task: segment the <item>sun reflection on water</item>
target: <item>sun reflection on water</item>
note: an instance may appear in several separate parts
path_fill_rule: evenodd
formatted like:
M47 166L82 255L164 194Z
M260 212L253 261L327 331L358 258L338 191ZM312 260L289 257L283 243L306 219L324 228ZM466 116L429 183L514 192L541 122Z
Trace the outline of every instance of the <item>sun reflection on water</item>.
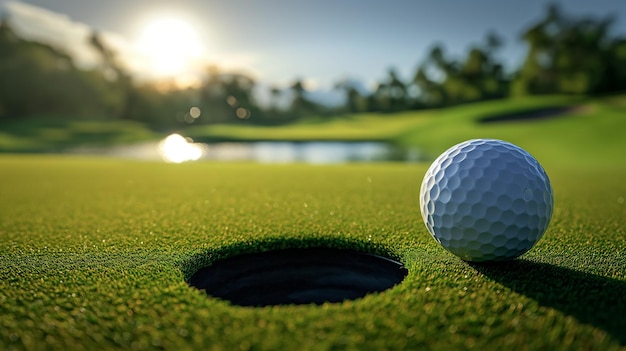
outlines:
M203 157L205 153L205 145L194 143L190 140L178 134L171 134L159 143L159 151L162 157L166 162L179 163L187 161L196 161Z

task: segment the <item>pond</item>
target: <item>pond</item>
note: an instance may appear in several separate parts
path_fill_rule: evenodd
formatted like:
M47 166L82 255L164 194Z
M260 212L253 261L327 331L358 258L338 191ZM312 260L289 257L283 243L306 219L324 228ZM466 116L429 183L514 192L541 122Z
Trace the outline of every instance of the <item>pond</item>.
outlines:
M325 164L357 162L381 162L386 161L417 162L421 160L421 155L417 149L403 149L384 142L328 142L324 141L308 142L284 142L280 141L260 142L224 142L207 144L195 143L177 134L172 134L160 142L146 143L105 148L79 148L71 150L70 153L103 155L117 157L146 160L163 160L167 162L178 163L189 161L214 160L219 161L249 161L263 163L292 163Z
M204 158L216 160L239 160L254 161L264 163L297 163L322 164L356 162L405 161L419 161L419 154L415 151L401 150L383 142L254 142L252 143L223 143L207 145Z

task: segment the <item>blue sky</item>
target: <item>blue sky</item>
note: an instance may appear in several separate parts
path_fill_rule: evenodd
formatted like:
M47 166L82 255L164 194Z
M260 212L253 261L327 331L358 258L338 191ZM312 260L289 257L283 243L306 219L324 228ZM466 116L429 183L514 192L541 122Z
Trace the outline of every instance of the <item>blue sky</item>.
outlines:
M395 67L404 78L410 78L427 51L436 42L442 43L450 54L461 55L472 45L480 43L489 29L498 32L506 40L501 55L510 69L523 59L524 47L519 38L524 29L542 16L549 1L445 0L408 1L328 0L303 1L285 0L231 0L227 1L203 0L162 1L158 0L119 0L97 1L65 0L30 0L25 2L65 16L68 21L82 24L129 39L135 37L143 17L159 13L171 13L183 17L192 24L208 54L208 60L253 74L259 80L268 84L286 85L298 77L312 82L311 86L326 87L343 78L359 80L367 84L384 78L388 67ZM623 0L561 1L562 8L567 14L603 16L611 14L618 16L614 30L626 36L626 6ZM0 5L9 1L0 0Z

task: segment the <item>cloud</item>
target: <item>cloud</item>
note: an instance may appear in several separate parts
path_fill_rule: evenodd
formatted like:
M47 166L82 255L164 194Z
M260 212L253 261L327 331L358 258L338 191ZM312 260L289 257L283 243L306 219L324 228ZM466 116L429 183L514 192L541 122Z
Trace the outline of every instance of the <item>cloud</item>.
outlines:
M4 10L9 16L12 27L21 37L31 40L47 43L65 51L73 57L76 64L83 68L92 68L101 64L101 58L99 54L89 43L89 37L94 29L87 24L72 20L69 16L36 6L13 0L9 0L4 3L0 1L0 11ZM99 31L100 38L105 44L116 53L118 59L133 75L137 80L142 81L163 78L152 70L153 65L150 57L140 51L135 43L128 38L115 32ZM189 63L186 71L177 73L176 79L185 82L198 82L209 64L215 64L223 70L239 72L258 77L262 75L252 67L257 58L251 53L214 53L210 55L204 55Z
M16 1L7 1L3 6L15 31L23 38L35 41L43 42L63 50L72 56L78 66L84 68L92 68L101 64L101 58L99 54L91 45L88 40L94 29L85 23L74 21L67 15L58 13L36 6ZM151 73L147 71L146 56L139 53L135 45L125 37L113 32L99 32L101 39L105 44L116 53L120 62L140 80L149 79Z
M8 14L14 30L26 39L44 42L64 50L74 57L76 64L85 67L92 67L99 63L99 58L95 50L90 47L88 43L88 39L92 30L88 25L70 20L68 16L50 11L39 7L15 1L9 1L4 4L5 9Z
M101 59L98 53L89 43L89 37L93 30L89 25L72 20L69 16L51 11L40 7L16 1L10 0L0 5L6 12L14 29L18 34L26 39L48 43L65 51L71 55L78 66L84 68L92 68L101 64ZM258 56L249 52L214 52L205 57L199 58L190 65L188 72L176 76L181 83L196 84L209 64L214 63L223 71L244 73L255 78L258 82L256 96L260 103L268 105L272 98L269 92L269 85L263 82L266 77L253 66L258 63ZM149 59L141 53L133 42L120 34L112 32L98 32L107 46L117 53L119 59L136 78L141 81L155 79L154 73L150 71ZM310 99L323 104L334 105L342 103L343 99L342 93L329 87L324 87L311 78L304 81ZM292 98L292 93L288 87L294 82L291 80L271 86L280 86L284 89L280 97L279 106L287 106Z

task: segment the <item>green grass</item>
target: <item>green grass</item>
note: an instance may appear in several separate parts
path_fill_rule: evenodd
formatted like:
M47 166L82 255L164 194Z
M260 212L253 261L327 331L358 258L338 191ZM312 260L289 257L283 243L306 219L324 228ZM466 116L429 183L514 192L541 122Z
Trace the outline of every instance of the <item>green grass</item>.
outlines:
M373 113L366 113L354 115L346 115L327 119L319 118L281 126L261 126L229 124L188 127L184 133L198 140L253 140L276 141L286 140L291 141L307 141L311 140L322 141L388 141L394 138L402 131L422 125L426 121L425 117L433 115L433 112L404 112L388 115L384 115Z
M431 158L458 141L479 137L502 138L518 144L533 153L549 172L555 192L555 212L547 234L531 251L509 264L471 265L447 253L428 234L419 215L418 192L427 164L362 164L327 166L214 163L166 164L83 157L0 154L0 350L69 349L299 349L306 350L345 349L626 349L626 180L625 95L590 100L556 97L487 102L448 109L390 115L355 115L332 121L318 121L273 128L222 126L190 130L206 137L248 140L378 140L418 147ZM247 308L232 306L187 286L186 280L198 269L226 256L281 248L316 246L357 249L398 259L410 270L404 282L385 292L341 304ZM74 146L76 141L107 144L155 138L143 125L93 122L41 122L0 126L0 149L27 151ZM573 105L582 108L553 119L479 124L479 118L538 108Z
M419 145L423 151L433 157L452 145L471 138L492 138L503 139L522 146L542 161L554 164L575 165L626 164L623 153L626 148L626 140L623 133L626 128L626 95L583 101L574 100L566 103L578 108L561 116L537 120L498 122L484 124L476 123L482 117L499 115L535 107L563 105L567 102L552 98L520 100L518 104L506 105L506 101L496 101L443 110L437 119L425 126L408 132L398 138L402 143L410 145Z
M198 140L371 140L384 141L405 147L415 147L422 152L424 159L432 159L452 145L473 138L481 137L503 139L522 146L542 161L563 165L596 165L617 163L625 164L623 153L626 148L626 139L623 132L626 128L626 94L609 97L591 99L579 97L553 96L500 100L464 105L446 109L390 114L364 114L347 116L342 119L324 121L306 122L278 127L261 127L234 125L220 125L188 128L186 134ZM557 117L540 120L514 121L483 124L477 123L481 118L557 106L578 106L579 108Z
M585 165L626 164L623 152L626 148L626 138L622 136L626 127L626 94L598 98L550 96L497 100L464 105L445 109L405 112L393 114L366 114L348 115L331 119L320 118L277 127L267 127L233 124L224 125L192 126L182 131L184 135L203 142L231 140L245 141L268 140L283 141L377 141L388 142L403 148L415 148L421 152L421 159L431 160L450 146L468 139L480 137L503 139L517 144L528 150L542 162L561 165ZM0 124L0 152L55 152L78 146L105 146L160 139L165 136L151 131L143 124L129 121L68 121L53 118L29 120ZM577 109L556 117L542 120L514 121L484 124L478 123L481 118L557 106L577 106Z
M617 350L626 348L626 201L626 166L619 164L592 167L545 163L555 190L555 210L551 226L542 241L520 259L504 265L471 265L447 253L428 235L418 212L418 191L427 165L388 164L328 166L195 163L181 165L55 156L4 156L0 160L0 349L143 349L210 350L271 349L281 350L380 349L579 349ZM354 248L397 258L410 270L404 282L387 291L340 304L247 308L232 306L187 286L185 280L200 267L226 256L283 247L308 247L313 246Z
M150 140L157 140L162 136L151 131L142 123L127 121L80 120L49 117L0 122L0 151L7 152L56 152L79 146L107 146L132 143Z
M185 131L190 137L209 140L286 140L297 141L320 140L358 141L363 140L375 140L395 142L406 135L419 132L423 128L427 128L434 124L439 124L443 116L455 115L461 117L454 122L471 123L474 118L486 114L507 113L527 109L567 105L581 101L581 99L563 96L548 96L501 100L464 105L453 108L437 110L412 111L388 114L374 113L366 113L350 115L330 119L318 118L277 127L265 127L246 125L227 124L223 125L195 126L190 127Z

